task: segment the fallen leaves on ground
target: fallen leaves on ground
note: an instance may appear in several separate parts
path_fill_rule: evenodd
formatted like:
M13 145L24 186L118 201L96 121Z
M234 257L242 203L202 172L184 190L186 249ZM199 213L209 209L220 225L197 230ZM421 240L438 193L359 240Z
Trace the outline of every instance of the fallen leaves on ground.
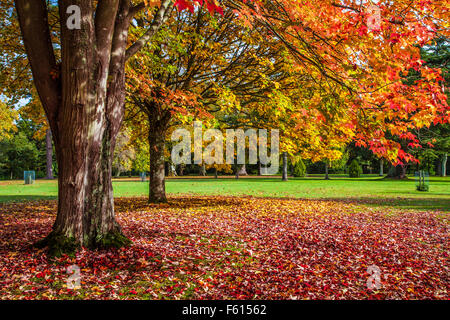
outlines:
M55 218L56 202L47 201L7 204L0 204L0 299L447 299L450 285L448 214L440 212L401 211L397 209L360 206L355 203L333 201L216 197L172 197L167 205L148 205L144 199L116 199L117 218L133 245L119 250L99 251L81 250L74 259L66 256L50 262L44 252L30 247L32 243L48 234ZM81 289L67 288L67 268L72 265L80 267ZM374 275L368 273L368 268L374 266L380 270L379 286L368 289L367 280Z

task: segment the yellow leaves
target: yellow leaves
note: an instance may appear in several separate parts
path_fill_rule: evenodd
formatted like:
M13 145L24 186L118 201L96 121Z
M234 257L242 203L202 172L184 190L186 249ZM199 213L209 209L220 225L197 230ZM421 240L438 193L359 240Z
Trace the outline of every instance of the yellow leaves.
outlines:
M144 3L148 6L155 7L160 5L161 1L159 0L144 0Z
M17 112L9 107L4 103L0 100L0 140L2 139L11 137L11 133L12 131L16 131L16 127L14 124L14 120L16 120L18 115L17 116Z

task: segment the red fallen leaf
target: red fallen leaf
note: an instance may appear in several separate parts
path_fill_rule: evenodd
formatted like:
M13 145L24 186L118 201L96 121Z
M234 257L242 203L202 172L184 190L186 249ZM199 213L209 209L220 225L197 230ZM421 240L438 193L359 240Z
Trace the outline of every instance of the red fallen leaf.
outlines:
M49 298L77 297L79 290L61 290L59 285L67 279L66 267L75 264L81 267L83 297L88 299L133 298L140 295L135 289L120 292L121 288L138 287L147 295L157 297L162 294L169 299L182 299L187 292L192 299L289 299L293 297L300 299L448 299L448 285L444 266L448 259L449 243L448 229L435 212L397 210L388 206L388 200L384 199L382 209L347 201L329 201L210 197L173 197L163 210L159 207L149 207L145 199L120 199L116 201L117 215L125 233L135 242L131 247L107 251L80 251L74 259L65 256L52 264L41 251L31 249L28 244L45 236L51 229L56 209L56 202L44 202L0 205L0 240L0 298L45 299L44 292L53 291ZM373 265L380 267L382 288L378 292L368 290L365 284L370 275L367 268ZM21 294L14 289L26 285L25 292ZM37 275L50 281L36 281ZM42 216L43 205L49 213ZM382 201L374 199L372 205Z

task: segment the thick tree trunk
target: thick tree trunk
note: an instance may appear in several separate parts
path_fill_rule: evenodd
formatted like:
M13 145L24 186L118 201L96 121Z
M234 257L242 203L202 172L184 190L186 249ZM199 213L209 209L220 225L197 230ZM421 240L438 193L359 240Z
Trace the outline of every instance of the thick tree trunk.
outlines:
M258 159L258 176L262 176L262 165L260 161Z
M125 60L138 51L148 42L166 20L171 11L169 7L171 1L163 0L147 32L127 50L129 24L134 15L145 7L140 4L132 8L132 2L128 0L91 1L87 0L59 0L58 4L61 21L61 33L59 45L61 49L61 65L57 64L48 21L47 2L34 0L15 0L24 45L31 67L35 84L51 128L56 151L58 166L58 211L52 233L39 244L48 247L52 255L74 252L79 246L94 247L119 247L129 243L128 239L122 235L121 229L114 217L114 211L112 181L112 157L115 145L115 140L123 119L125 98ZM71 5L77 5L81 10L81 28L72 30L67 27L67 8Z
M111 48L115 24L126 17L116 19L119 0L99 3L96 16L91 14L94 10L92 1L59 1L60 16L65 17L68 5L77 4L83 13L80 30L69 30L63 17L61 22L61 68L57 67L52 49L46 17L46 3L39 1L16 0L16 5L25 45L32 68L35 82L50 124L55 145L58 165L58 212L51 234L37 245L47 246L51 255L74 252L80 246L93 248L114 246L119 247L129 243L115 219L111 178L112 172L112 153L114 149L115 139L123 117L124 95L124 72L126 37L119 46L123 49L123 54L115 51L117 68L111 68L116 74L110 74ZM120 37L124 37L124 29L120 29ZM56 73L57 77L50 77Z
M215 168L215 173L214 171L215 177L215 179L218 179L218 170L219 169Z
M53 151L52 136L51 131L49 128L46 133L46 179L50 180L54 179L53 172Z
M149 203L166 203L167 201L165 190L165 159L164 154L165 142L165 138L169 123L171 119L171 113L160 105L156 100L146 102L141 107L147 110L149 125L149 130L148 135L150 155L150 174Z
M75 250L77 245L81 245L92 248L105 247L119 247L130 242L122 234L121 229L114 217L114 210L113 193L111 177L112 173L109 140L105 138L99 147L102 152L99 153L78 144L89 140L87 136L74 141L68 135L69 139L59 146L62 150L58 156L59 177L58 204L58 212L52 233L47 239L47 243L55 254Z
M283 162L282 177L282 181L288 181L288 163L287 154L285 151L283 154Z

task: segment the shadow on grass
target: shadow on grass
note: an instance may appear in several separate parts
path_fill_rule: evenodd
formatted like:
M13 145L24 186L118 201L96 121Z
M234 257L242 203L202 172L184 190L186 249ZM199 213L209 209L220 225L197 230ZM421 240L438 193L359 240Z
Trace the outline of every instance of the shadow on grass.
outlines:
M260 198L257 196L246 195L238 196L227 196L224 198L216 198L212 195L200 195L194 194L189 196L185 195L180 197L169 196L169 202L165 204L149 204L145 197L136 197L130 198L124 197L115 199L116 210L119 212L130 209L135 210L144 210L147 208L177 208L181 209L223 206L234 206L239 207L246 198ZM427 210L436 210L446 212L450 212L450 198L430 198L408 197L353 197L349 198L337 197L322 198L284 197L275 196L273 197L261 197L267 199L273 198L278 199L313 201L333 201L383 207L392 207L402 209ZM40 201L57 200L56 196L17 195L12 196L6 195L7 196L0 195L0 204L19 203L34 201ZM439 194L443 196L448 194Z
M192 195L190 196L185 195L179 197L168 196L168 203L153 204L148 202L146 197L121 197L115 198L115 204L116 208L119 212L123 209L127 209L131 208L134 210L139 210L149 208L177 208L181 209L223 206L240 206L244 200L240 197L216 198L212 196ZM57 196L42 196L28 195L6 196L0 195L0 204L22 203L34 201L46 201L57 200Z
M216 198L213 196L191 195L190 196L184 195L179 197L169 196L168 199L168 203L162 203L158 204L148 203L147 198L143 197L129 198L125 197L121 198L115 198L115 205L118 212L129 210L130 208L134 211L138 211L153 208L175 208L179 209L200 208L204 208L222 206L240 206L245 201L243 198L237 197Z

